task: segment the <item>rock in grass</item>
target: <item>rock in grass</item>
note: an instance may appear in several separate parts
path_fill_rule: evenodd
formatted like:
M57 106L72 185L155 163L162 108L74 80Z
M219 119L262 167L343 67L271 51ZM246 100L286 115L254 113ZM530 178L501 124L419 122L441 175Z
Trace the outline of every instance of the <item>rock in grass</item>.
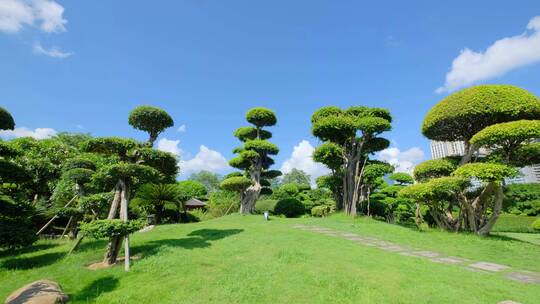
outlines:
M59 284L53 281L47 280L38 280L22 287L10 294L5 301L5 304L44 304L67 303L69 299L68 295L63 292Z

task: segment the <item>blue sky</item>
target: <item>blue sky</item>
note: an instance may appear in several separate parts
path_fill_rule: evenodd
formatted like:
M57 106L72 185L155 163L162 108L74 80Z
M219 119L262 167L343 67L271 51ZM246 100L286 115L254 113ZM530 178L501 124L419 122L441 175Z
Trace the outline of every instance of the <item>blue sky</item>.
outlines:
M144 140L147 136L127 125L127 115L136 105L149 104L165 108L173 117L177 125L160 136L161 148L177 152L184 161L186 173L204 168L226 173L225 160L232 156L231 150L238 144L231 132L244 124L244 114L250 107L263 106L276 110L279 124L272 128L273 140L282 149L275 162L278 169L302 168L314 175L324 174L324 169L310 161L309 154L318 141L310 135L310 115L317 108L328 105L342 106L363 105L389 108L395 117L394 130L386 134L394 146L380 156L406 169L416 162L430 157L428 142L419 131L425 112L450 91L479 83L507 83L521 86L540 96L540 16L540 1L400 1L202 1L124 1L0 0L0 104L12 113L20 130L1 134L5 138L24 135L44 137L59 131L88 132L95 136L126 136ZM183 124L184 132L177 131Z

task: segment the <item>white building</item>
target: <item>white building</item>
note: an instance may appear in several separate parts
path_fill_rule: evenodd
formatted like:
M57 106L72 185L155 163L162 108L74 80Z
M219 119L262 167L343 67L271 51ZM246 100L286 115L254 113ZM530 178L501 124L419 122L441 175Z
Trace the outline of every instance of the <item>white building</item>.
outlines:
M464 155L465 151L464 143L460 141L450 142L431 141L430 146L431 151L432 159L437 159L449 156L460 156ZM520 169L521 175L515 178L505 180L508 184L517 183L540 183L540 163L535 165L526 167ZM488 151L481 149L479 154L487 154Z
M437 159L442 158L447 156L451 156L464 155L465 151L465 147L463 142L459 141L449 142L435 141L431 141L430 146L431 154L433 159Z

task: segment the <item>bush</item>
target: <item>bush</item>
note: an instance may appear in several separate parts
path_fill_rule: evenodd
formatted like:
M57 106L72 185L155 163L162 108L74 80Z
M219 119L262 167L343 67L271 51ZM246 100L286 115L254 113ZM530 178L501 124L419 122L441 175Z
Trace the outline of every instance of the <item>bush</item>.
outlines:
M30 245L38 239L35 232L32 228L32 224L30 220L31 214L35 211L32 207L24 203L18 203L6 195L0 195L0 248L13 249Z
M287 217L297 217L305 213L305 209L303 204L298 200L293 198L286 198L288 199L283 199L278 201L275 206L274 209L274 213L277 214L281 214L286 216Z
M316 206L311 209L311 215L317 217L325 217L334 212L334 208L332 206L326 205L319 205L321 206Z
M540 218L536 219L531 225L531 227L534 231L539 232L540 232Z
M195 209L193 210L188 212L193 219L197 219L197 223L199 221L206 221L215 218L208 212L203 209Z
M81 223L81 231L86 235L97 239L102 238L107 238L115 236L121 236L133 233L137 231L143 227L143 222L139 221L131 221L125 222L119 219L107 219L105 220L96 220L86 223Z
M208 203L206 207L208 215L214 218L226 215L232 213L239 211L239 195L238 193L222 190L218 190L210 194Z
M274 209L278 201L277 200L267 199L265 200L261 200L257 201L255 205L255 209L258 213L262 213L266 211L268 211L272 213L274 213Z
M540 184L536 183L530 183L528 184L512 184L505 187L505 192L504 207L505 211L509 212L516 215L524 215L533 216L540 215Z

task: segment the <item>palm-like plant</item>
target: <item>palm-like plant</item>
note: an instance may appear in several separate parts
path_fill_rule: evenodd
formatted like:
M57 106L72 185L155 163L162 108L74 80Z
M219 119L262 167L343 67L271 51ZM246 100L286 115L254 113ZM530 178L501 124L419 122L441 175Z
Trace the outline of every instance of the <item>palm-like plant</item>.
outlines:
M176 184L159 184L149 183L140 187L138 191L134 200L145 209L154 211L156 218L156 223L161 223L162 216L165 205L169 204L176 205L181 204L181 194L180 190Z

